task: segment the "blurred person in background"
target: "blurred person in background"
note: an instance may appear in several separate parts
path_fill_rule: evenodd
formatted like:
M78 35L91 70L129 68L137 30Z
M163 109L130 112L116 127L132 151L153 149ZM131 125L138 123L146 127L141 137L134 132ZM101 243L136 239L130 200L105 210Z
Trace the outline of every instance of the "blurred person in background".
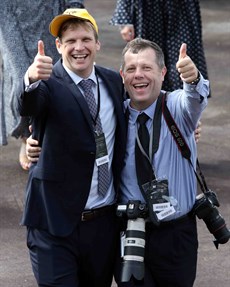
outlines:
M28 126L30 121L28 117L20 117L15 104L16 96L21 79L25 73L27 68L32 62L37 49L37 40L42 39L45 43L47 55L52 56L55 63L58 59L58 55L52 35L48 31L49 24L54 16L62 12L69 7L83 7L83 1L65 0L27 0L23 1L15 0L5 0L1 2L0 17L0 44L1 68L0 97L0 109L1 113L0 120L0 145L5 145L9 142L7 140L10 135L16 138L20 138L22 142L19 154L19 161L23 170L28 170L30 163L25 152L25 141L30 134Z
M168 91L172 91L179 88L182 88L182 83L179 74L175 68L178 58L178 51L182 43L187 43L188 49L188 53L205 79L208 79L208 76L202 40L202 25L199 1L195 0L145 0L141 1L137 0L117 0L116 6L110 24L120 26L120 32L123 39L128 42L136 37L140 37L157 43L163 50L165 57L165 62L168 72L165 77L162 89Z

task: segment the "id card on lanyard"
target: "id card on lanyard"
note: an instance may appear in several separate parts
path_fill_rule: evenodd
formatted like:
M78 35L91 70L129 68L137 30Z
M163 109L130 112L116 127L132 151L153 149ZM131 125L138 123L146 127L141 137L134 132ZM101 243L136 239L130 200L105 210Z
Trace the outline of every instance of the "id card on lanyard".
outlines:
M94 136L95 134L96 150L96 165L99 166L109 162L109 158L106 143L105 136L103 132L104 131L100 132L96 130L95 131ZM99 117L100 107L100 92L98 78L96 74L97 85L98 103L98 109L96 117L93 121L95 125L95 129L96 127L96 123L98 115Z
M97 166L99 166L109 162L109 157L108 155L106 143L104 133L98 134L100 133L95 132L96 150L96 162Z

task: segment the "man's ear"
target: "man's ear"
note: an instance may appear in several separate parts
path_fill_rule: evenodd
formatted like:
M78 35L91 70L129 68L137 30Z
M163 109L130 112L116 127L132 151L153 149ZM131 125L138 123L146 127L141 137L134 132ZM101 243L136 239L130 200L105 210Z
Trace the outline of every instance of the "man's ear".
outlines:
M124 78L122 69L120 69L120 75L122 78L123 84L124 82Z
M167 68L165 67L164 67L161 72L163 81L164 81L164 78L167 72Z
M61 43L59 38L56 38L55 41L56 47L59 54L63 54L61 52Z
M98 40L96 44L96 50L99 51L100 51L101 45L100 41Z

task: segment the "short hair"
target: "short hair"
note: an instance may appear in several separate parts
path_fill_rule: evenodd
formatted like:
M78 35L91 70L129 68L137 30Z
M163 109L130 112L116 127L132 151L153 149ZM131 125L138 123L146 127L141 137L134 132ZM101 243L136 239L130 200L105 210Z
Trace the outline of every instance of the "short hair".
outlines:
M68 28L72 27L76 27L81 26L85 28L88 31L92 30L94 33L95 38L96 42L98 39L98 35L94 27L91 23L90 21L74 18L73 18L64 22L61 26L58 33L58 38L61 40L63 34Z
M127 51L129 51L134 54L136 54L140 51L146 50L146 49L150 48L155 51L156 57L156 62L160 69L163 69L165 66L164 54L162 50L159 45L158 46L155 42L147 40L140 38L136 38L129 42L128 42L122 52L122 59L121 68L123 71L125 64L124 58Z

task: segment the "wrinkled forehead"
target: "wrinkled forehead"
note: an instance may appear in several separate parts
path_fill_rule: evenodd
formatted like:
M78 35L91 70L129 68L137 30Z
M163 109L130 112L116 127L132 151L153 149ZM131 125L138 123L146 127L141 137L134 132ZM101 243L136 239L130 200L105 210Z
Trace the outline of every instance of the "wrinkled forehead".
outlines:
M147 47L139 49L132 48L128 49L125 54L125 55L129 54L138 55L155 55L155 51L151 48L150 47Z
M146 64L152 64L156 62L156 55L154 50L150 48L145 48L147 49L135 50L134 51L130 49L124 54L124 62L125 66L131 65Z

